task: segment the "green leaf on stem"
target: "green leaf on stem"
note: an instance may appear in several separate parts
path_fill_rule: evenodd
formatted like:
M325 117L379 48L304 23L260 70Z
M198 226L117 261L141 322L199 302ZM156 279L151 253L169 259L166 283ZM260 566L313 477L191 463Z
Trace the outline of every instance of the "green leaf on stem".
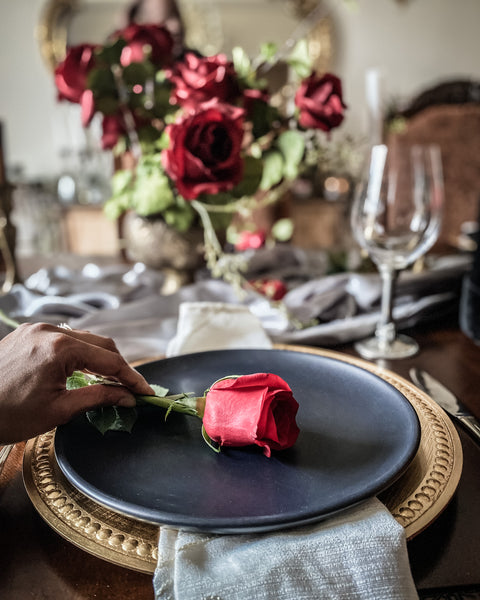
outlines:
M133 408L113 406L108 407L101 407L95 410L87 411L86 416L89 422L103 435L108 431L124 431L130 433L137 419L137 411Z
M260 185L260 189L264 190L268 190L278 184L283 179L284 160L281 152L277 150L271 150L264 154L264 167L262 179Z
M289 130L282 133L277 140L277 145L281 152L285 160L285 164L284 173L287 178L293 180L299 175L299 165L301 164L305 150L305 142L303 136L297 131Z

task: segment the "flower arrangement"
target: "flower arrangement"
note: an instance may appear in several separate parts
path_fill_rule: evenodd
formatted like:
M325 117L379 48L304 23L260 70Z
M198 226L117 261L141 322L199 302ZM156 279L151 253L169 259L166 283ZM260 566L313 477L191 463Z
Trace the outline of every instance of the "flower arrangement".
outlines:
M204 56L176 45L172 36L163 25L131 24L124 29L114 32L103 45L84 44L70 48L64 60L54 72L59 99L81 104L82 124L88 126L97 112L102 118L102 148L113 150L117 156L128 154L132 160L131 168L117 170L112 179L112 195L105 205L106 214L115 219L130 209L143 217L160 215L168 225L184 232L198 222L204 227L207 264L215 276L226 275L220 266L223 251L214 231L227 228L236 214L248 214L257 208L277 201L300 174L315 165L326 135L342 123L345 107L340 80L333 74L318 74L311 68L306 41L300 40L285 59L298 84L294 97L283 106L270 95L267 74L272 65L278 60L275 45L265 43L256 59L251 59L240 47L233 50L231 60L224 55Z

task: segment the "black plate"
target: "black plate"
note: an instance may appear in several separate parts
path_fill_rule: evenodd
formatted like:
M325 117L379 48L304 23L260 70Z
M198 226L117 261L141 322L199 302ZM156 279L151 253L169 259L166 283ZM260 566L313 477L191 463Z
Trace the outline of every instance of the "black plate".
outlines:
M416 413L406 398L394 387L366 370L332 358L287 350L230 350L192 354L149 363L138 368L148 381L167 387L171 393L192 392L200 395L216 380L224 375L263 372L276 373L288 382L300 406L296 419L301 431L294 448L265 457L260 448L224 449L219 455L208 448L201 436L199 418L172 413L165 422L163 409L153 407L139 408L140 415L132 433L109 432L103 436L82 417L58 428L55 440L56 456L61 469L72 484L89 497L115 511L150 522L219 533L241 533L267 531L317 521L384 490L404 471L419 446L420 430Z

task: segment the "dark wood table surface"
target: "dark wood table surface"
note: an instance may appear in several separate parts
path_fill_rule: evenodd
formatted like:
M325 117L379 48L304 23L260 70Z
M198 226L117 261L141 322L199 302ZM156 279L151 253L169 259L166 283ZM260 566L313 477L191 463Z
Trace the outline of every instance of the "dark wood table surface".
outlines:
M75 600L86 599L117 600L122 599L153 600L151 576L121 568L97 558L77 548L54 532L40 517L31 503L24 488L21 471L23 445L19 444L10 455L0 479L0 600ZM460 482L454 497L444 512L423 532L407 544L414 577L421 599L469 599L480 598L480 446L459 426L459 431L464 453L464 466ZM416 328L411 332L421 345L421 352L413 358L386 362L381 365L407 378L410 367L417 366L427 370L448 386L480 419L480 348L464 335L454 322ZM347 353L356 354L350 345L334 348Z

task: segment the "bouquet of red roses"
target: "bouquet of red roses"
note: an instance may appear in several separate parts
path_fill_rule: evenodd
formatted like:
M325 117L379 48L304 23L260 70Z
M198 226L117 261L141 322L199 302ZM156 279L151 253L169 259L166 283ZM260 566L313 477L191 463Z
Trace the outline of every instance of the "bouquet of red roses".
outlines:
M225 228L235 213L245 213L280 198L294 179L317 162L323 136L342 123L345 108L340 80L333 74L318 74L312 70L305 41L300 40L286 60L291 74L295 73L297 88L293 97L283 102L269 92L268 71L277 59L276 47L265 43L258 58L252 60L241 48L234 48L231 59L223 54L206 56L175 46L169 31L161 25L132 25L112 34L104 45L84 44L70 48L64 60L56 69L55 80L60 99L81 104L83 125L88 126L95 114L100 113L103 127L102 146L121 155L128 151L133 159L133 168L117 170L112 179L112 196L105 206L106 213L114 218L131 209L141 216L161 215L167 224L185 232L199 218L206 231L207 258L213 266L221 254L212 233L216 225Z

